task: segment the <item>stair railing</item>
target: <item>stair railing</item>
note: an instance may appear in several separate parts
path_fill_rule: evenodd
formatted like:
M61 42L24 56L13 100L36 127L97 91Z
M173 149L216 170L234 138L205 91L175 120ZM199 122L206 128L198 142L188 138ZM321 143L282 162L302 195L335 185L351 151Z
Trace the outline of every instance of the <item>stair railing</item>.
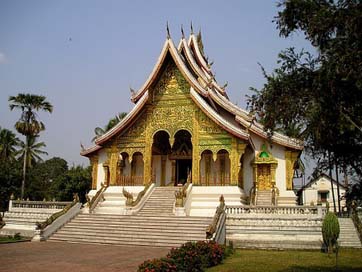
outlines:
M45 240L54 233L61 227L77 215L81 210L82 205L79 200L78 194L74 194L74 198L72 203L67 206L60 211L53 214L43 222L36 222L36 226L35 235L31 241L41 241Z
M135 207L141 200L147 191L153 183L150 183L146 185L142 191L138 193L136 200L133 200L133 194L129 192L123 187L122 193L126 198L126 206L131 207Z
M86 195L88 210L89 208L89 213L92 213L95 208L98 204L101 199L103 200L104 198L103 193L104 195L105 190L107 189L107 185L105 185L102 183L101 182L101 187L94 196L93 196L91 200L88 195Z
M277 206L279 194L279 190L275 185L274 183L271 189L272 197L272 201L271 201L273 206Z
M214 241L220 244L225 244L226 238L226 215L225 208L226 210L225 201L223 195L221 195L219 199L220 203L216 210L212 223L207 227L206 232L206 239Z
M125 214L131 215L135 214L140 210L142 209L146 201L147 201L151 194L155 186L155 183L150 182L142 191L138 193L136 200L133 200L133 194L129 192L124 188L123 188L122 192L123 194L126 198L126 207Z
M186 202L187 195L189 191L190 190L188 190L191 183L191 171L190 171L187 178L187 182L182 186L182 188L176 191L175 192L175 207L184 207Z

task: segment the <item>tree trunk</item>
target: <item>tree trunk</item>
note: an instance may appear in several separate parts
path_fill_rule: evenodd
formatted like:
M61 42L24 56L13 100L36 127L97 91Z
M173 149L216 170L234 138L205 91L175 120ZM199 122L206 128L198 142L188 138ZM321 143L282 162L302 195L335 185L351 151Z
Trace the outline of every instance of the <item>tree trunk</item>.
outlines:
M337 187L337 195L338 199L337 197L338 205L338 212L339 216L341 214L341 210L340 195L340 191L338 171L338 166L336 162L335 164L336 175Z
M27 160L28 146L28 140L29 140L28 136L26 136L25 145L24 157L23 164L23 174L21 190L21 197L22 201L24 197L25 184L26 180L27 164Z
M329 168L329 173L331 185L332 195L333 201L334 213L336 213L336 204L335 199L334 188L333 184L332 171L332 165L330 157L330 152L328 151Z

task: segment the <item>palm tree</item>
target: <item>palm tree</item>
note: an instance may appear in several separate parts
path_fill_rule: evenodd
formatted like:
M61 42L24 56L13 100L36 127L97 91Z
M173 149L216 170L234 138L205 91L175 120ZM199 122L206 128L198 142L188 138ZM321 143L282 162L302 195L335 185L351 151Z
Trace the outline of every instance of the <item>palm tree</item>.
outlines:
M19 143L20 148L17 154L18 154L18 158L23 160L26 162L26 166L27 168L31 168L34 164L38 162L42 162L43 160L40 155L48 155L48 153L42 150L41 149L47 146L44 142L37 142L39 135L34 135L36 136L30 136L28 137L28 141L27 143L22 141L20 141L20 145Z
M40 131L44 130L45 128L44 124L39 120L36 112L42 110L51 113L53 110L53 106L47 101L45 96L21 93L16 96L9 96L9 102L10 110L16 109L20 109L22 112L20 119L16 122L15 127L17 131L25 136L25 145L28 146L32 136L38 135ZM21 198L23 198L26 178L27 164L26 159L28 155L24 153L23 172L23 177L21 191ZM27 152L28 148L24 148L25 152Z
M7 160L11 161L15 159L16 151L17 151L15 147L19 146L19 140L13 132L7 129L2 129L0 126L0 161L4 161Z
M126 112L120 112L122 113L118 113L115 117L110 119L107 124L104 128L98 127L96 127L94 131L96 136L92 139L93 142L99 137L106 133L109 130L115 126L123 119L124 119L127 114Z

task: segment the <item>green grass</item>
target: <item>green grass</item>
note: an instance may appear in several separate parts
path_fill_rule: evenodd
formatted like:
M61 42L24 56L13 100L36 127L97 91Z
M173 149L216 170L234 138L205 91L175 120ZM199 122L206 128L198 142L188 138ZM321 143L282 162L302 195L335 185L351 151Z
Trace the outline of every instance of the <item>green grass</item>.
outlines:
M225 260L223 264L214 267L207 270L209 272L230 272L241 271L245 272L252 271L260 271L264 272L269 271L283 271L287 272L296 271L335 271L335 255L328 256L328 254L317 251L277 251L255 250L235 250L235 252ZM339 262L338 271L362 271L362 250L344 249L340 249L338 261Z

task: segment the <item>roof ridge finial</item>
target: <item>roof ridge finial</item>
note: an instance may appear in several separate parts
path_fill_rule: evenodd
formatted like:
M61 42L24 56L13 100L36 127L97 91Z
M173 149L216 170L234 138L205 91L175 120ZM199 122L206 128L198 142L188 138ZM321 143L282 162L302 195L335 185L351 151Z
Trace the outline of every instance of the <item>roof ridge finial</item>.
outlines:
M194 33L192 21L191 22L191 35L195 34Z
M183 26L181 23L181 31L182 37L184 40L185 36Z
M167 39L170 39L170 32L168 22L167 20L166 31L167 29Z

